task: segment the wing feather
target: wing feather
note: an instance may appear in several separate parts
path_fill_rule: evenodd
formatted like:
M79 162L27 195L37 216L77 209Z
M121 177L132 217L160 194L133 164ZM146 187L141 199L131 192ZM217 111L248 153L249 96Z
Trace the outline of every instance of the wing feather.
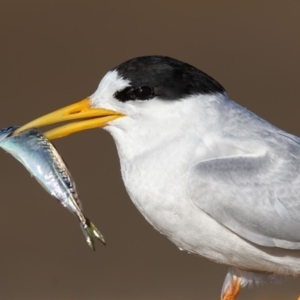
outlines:
M300 249L300 144L298 138L288 135L275 133L269 136L267 146L264 151L259 151L255 154L249 154L216 158L198 162L189 170L188 179L189 195L199 208L219 222L243 238L261 246L276 247L291 249Z

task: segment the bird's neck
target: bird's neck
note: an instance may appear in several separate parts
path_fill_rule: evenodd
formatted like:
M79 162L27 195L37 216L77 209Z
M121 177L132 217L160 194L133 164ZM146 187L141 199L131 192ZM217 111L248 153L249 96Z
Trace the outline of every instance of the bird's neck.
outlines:
M158 157L168 155L186 155L200 143L208 136L212 137L212 132L218 132L218 129L215 130L211 129L220 124L219 120L221 113L219 106L219 101L212 97L206 99L190 99L185 102L172 103L167 110L150 113L157 114L154 120L146 115L140 117L124 119L120 119L120 123L116 126L107 127L106 129L110 132L114 139L117 147L119 156L121 161L132 161L148 156Z
M193 137L193 132L189 132L188 128L184 129L184 127L180 128L179 125L175 130L174 125L171 129L166 126L162 129L149 128L151 129L144 132L143 128L136 128L127 133L115 131L111 132L116 144L121 163L127 163L131 164L149 158L153 159L153 163L157 163L161 160L168 160L168 158L172 156L173 158L184 154L197 145L194 144L199 142L199 139Z

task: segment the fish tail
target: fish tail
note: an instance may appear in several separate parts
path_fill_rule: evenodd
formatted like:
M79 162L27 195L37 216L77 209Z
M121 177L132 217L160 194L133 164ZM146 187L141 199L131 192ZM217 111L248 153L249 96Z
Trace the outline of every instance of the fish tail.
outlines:
M98 239L100 241L105 245L106 245L106 243L102 234L101 233L91 221L87 218L85 218L85 222L80 224L80 226L82 230L88 244L95 252L94 238Z

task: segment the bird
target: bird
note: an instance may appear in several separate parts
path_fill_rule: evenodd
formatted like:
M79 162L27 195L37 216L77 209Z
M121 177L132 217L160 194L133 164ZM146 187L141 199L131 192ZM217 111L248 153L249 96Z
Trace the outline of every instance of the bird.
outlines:
M15 133L65 121L71 121L44 133L51 140L61 138L79 131L100 128L108 131L115 142L120 162L121 175L128 195L139 211L154 228L164 235L180 249L229 267L222 287L220 300L234 300L244 286L266 282L279 281L284 277L300 277L300 138L277 127L231 99L228 93L220 83L204 72L188 63L167 56L157 55L133 57L106 72L93 94L80 101L49 113L20 127Z

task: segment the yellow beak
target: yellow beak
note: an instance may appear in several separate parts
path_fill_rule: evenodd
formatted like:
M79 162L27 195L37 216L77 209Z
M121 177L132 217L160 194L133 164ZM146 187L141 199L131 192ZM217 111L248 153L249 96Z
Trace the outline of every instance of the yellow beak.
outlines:
M35 128L55 123L66 121L80 119L84 119L82 120L73 122L56 128L46 132L45 134L47 138L51 140L63 137L79 131L106 126L105 125L109 122L124 116L124 114L117 112L109 110L96 108L91 108L91 102L90 98L85 98L83 100L55 111L51 113L47 114L28 123L16 130L14 134L17 134L21 132L31 128Z

